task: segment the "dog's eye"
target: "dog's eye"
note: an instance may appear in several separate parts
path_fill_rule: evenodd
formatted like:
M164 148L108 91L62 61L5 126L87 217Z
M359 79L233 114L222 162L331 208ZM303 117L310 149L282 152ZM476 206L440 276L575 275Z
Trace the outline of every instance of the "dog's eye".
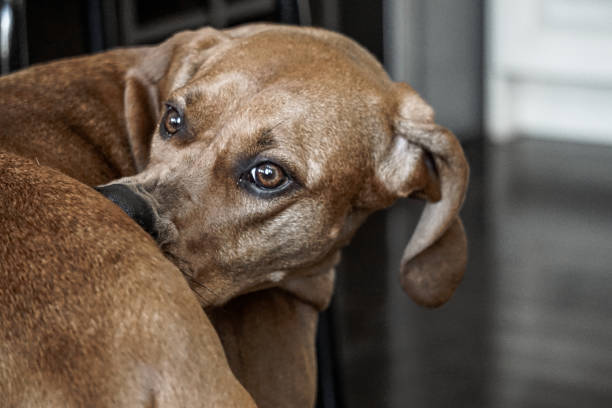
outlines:
M238 185L251 194L264 199L270 199L286 193L300 187L300 184L296 181L291 172L287 172L282 166L266 159L259 158L257 162L253 161L248 167L245 167L238 180Z
M279 166L270 162L265 162L253 167L249 172L251 180L257 187L266 190L272 190L283 186L288 182L288 178L284 170Z
M179 110L172 106L167 106L167 109L162 119L163 133L164 138L169 138L181 130L184 126L184 119L182 114Z

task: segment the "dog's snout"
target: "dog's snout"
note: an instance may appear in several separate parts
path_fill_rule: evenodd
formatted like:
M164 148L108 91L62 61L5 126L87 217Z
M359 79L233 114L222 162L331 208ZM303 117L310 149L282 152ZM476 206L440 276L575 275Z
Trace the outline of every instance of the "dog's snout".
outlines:
M108 199L117 205L155 239L157 239L157 232L155 228L155 218L153 210L150 204L140 195L134 192L124 184L112 184L94 188Z

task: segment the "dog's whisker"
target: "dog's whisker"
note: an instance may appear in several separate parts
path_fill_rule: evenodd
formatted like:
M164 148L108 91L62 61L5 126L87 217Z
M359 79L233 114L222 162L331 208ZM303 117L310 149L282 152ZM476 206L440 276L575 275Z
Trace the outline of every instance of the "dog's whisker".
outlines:
M212 294L216 297L218 297L218 294L210 288L204 284L192 277L193 276L186 275L190 281L197 285L198 286L206 290Z
M196 295L196 296L204 307L211 305L214 301L214 296L213 298L210 294L208 295L202 294L201 292L197 290L199 288L196 286L194 286L190 284L191 291ZM192 280L188 280L188 282L193 282L195 282Z
M195 278L188 263L183 260L179 257L168 251L164 251L164 256L170 260L179 270L188 282L190 286L194 286L201 288L207 291L211 296L205 296L201 293L196 290L192 287L192 291L204 302L202 303L209 304L213 300L219 298L219 295L212 289L206 285ZM206 298L211 297L211 299Z
M193 287L192 290L192 291L200 301L202 304L207 305L210 303L210 299L208 299L203 295L196 290L193 290Z

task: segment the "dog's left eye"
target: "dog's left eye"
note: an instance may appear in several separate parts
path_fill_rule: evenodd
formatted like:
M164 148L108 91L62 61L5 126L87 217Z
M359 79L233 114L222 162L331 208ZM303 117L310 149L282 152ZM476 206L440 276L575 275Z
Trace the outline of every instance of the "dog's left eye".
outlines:
M251 182L255 184L258 188L266 190L274 190L286 185L288 181L288 177L283 169L279 166L270 162L264 162L250 169L249 173Z
M182 113L176 108L170 105L168 105L165 113L162 119L162 136L164 136L164 139L168 139L178 132L183 129L185 121Z

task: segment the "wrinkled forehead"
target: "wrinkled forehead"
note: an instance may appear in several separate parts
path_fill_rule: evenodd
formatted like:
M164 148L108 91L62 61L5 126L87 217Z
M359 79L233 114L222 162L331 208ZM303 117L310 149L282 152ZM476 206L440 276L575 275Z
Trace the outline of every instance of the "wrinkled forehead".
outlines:
M242 100L262 91L276 87L284 87L289 91L317 101L323 106L341 99L345 102L360 101L364 105L391 94L390 90L392 83L378 62L366 51L353 41L335 34L315 30L293 29L277 27L249 36L222 41L211 50L198 51L206 54L206 58L191 58L191 67L185 68L175 76L173 90L184 88L185 97L197 101L197 94L214 95L222 99L233 98Z
M261 84L276 81L280 79L288 80L292 79L304 82L316 82L323 85L341 88L387 88L391 85L388 77L378 62L359 45L348 39L329 33L323 36L317 36L307 31L297 31L279 28L261 32L251 36L230 40L215 47L215 51L195 69L192 78L210 77L231 72L238 72Z
M336 119L345 111L354 116L355 111L374 109L379 105L389 103L391 82L381 66L364 50L354 42L338 36L343 42L340 46L329 38L320 39L307 32L282 31L270 30L252 36L231 41L231 45L225 46L204 62L195 73L190 82L190 87L221 99L233 98L243 102L253 99L251 109L283 106L283 110L302 114L304 118ZM320 111L329 112L324 118Z
M278 78L273 81L262 81L238 70L231 72L225 72L202 78L178 91L175 96L181 100L193 125L200 130L207 129L211 131L210 137L215 138L239 140L245 144L273 145L279 148L285 146L298 155L318 151L321 158L340 150L350 149L356 152L361 144L366 148L357 130L364 128L370 117L381 119L371 109L380 102L376 95L348 96L351 92L341 88L335 89L317 82L301 81L291 78Z

